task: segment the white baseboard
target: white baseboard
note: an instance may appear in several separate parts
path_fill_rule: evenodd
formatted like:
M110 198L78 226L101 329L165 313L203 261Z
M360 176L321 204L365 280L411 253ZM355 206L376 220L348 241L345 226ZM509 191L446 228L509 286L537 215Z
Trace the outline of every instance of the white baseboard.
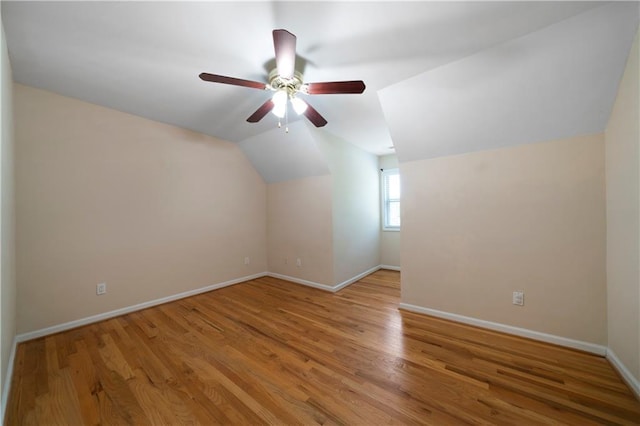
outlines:
M334 291L332 286L327 285L318 283L311 281L285 275L271 272L269 272L265 275L275 278L288 281L295 283L327 291L332 292Z
M311 287L316 288L334 293L351 284L376 271L382 268L380 266L376 266L355 276L345 281L334 286L327 285L314 282L298 278L272 272L268 272L267 275L271 277L293 282L299 284L305 285Z
M17 335L15 339L17 343L26 341L68 330L115 317L184 298L262 277L269 276L286 280L296 283L321 289L326 291L335 292L358 280L367 275L381 268L377 266L335 286L331 286L284 275L268 272L264 272L188 291L142 303L118 309L76 320Z
M218 289L247 281L265 276L266 272L260 273L231 280L184 292L142 303L118 309L65 323L17 335L16 339L18 343L60 332L97 322L162 304Z
M400 302L400 308L405 310L428 315L475 326L541 341L580 350L602 356L607 355L607 348L604 346L549 334L522 328L460 315Z
M384 269L396 271L401 271L401 270L400 266L385 265L381 265L380 264L379 269Z
M620 360L610 348L608 348L606 354L607 359L619 373L623 379L635 394L636 398L640 399L640 380L634 376Z
M8 399L11 389L13 374L17 345L18 342L16 337L14 337L8 361L7 369L2 390L2 395L0 403L0 424L4 424L4 420L7 406Z
M381 269L381 266L376 266L374 267L369 269L333 287L333 292L336 292L345 287L351 284L380 269Z

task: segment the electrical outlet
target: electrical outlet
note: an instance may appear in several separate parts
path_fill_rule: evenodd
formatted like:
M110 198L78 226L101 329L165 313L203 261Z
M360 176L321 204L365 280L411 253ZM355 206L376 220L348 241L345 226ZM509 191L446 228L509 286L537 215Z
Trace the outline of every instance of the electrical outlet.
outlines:
M512 303L515 305L523 306L524 304L524 292L520 291L515 291L513 292Z
M302 265L301 259L299 258L297 258L296 261L296 265L297 267L301 267Z
M96 294L99 295L103 295L107 292L106 283L98 283L96 287Z
M244 265L249 265L250 263L250 257L245 257L244 260Z

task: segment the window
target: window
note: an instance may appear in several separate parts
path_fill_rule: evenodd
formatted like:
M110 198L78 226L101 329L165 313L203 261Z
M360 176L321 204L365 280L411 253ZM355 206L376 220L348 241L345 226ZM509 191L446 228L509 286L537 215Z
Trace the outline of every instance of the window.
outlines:
M399 231L401 222L400 213L400 198L401 190L399 170L397 169L388 169L382 171L381 179L382 193L383 225L383 230L392 231Z

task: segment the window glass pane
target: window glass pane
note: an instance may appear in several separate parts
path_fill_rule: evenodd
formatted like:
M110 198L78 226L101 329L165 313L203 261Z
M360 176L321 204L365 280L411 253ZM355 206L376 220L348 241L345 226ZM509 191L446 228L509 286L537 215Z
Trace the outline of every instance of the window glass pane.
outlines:
M400 199L400 178L399 174L394 174L392 175L388 175L388 199Z
M390 201L388 205L389 206L388 213L388 221L387 226L396 227L400 226L400 201Z
M400 230L400 211L401 183L398 169L391 169L389 170L384 170L382 174L382 178L381 182L382 186L381 191L382 192L381 196L383 216L383 228L387 230Z

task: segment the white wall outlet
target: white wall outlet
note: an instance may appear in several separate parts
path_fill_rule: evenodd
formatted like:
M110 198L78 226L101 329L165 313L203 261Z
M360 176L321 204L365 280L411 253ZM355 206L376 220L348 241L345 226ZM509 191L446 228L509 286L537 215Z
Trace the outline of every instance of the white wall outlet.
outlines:
M524 292L520 291L514 291L513 294L512 303L515 305L523 306L524 304Z
M96 287L96 294L99 295L103 295L107 292L106 283L98 283Z
M300 258L297 258L296 261L296 265L297 267L301 267L302 266L302 262Z
M245 257L244 260L244 265L249 265L250 263L250 257Z

